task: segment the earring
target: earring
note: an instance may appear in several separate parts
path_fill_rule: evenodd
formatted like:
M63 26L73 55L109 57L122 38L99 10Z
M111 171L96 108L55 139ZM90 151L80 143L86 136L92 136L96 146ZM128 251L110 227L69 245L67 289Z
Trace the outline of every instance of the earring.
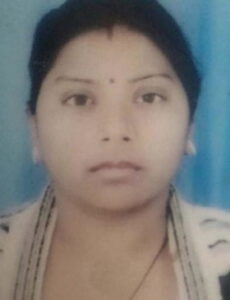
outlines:
M32 154L33 161L36 165L37 164L41 161L40 154L37 148L35 147L33 147Z
M196 148L194 144L190 139L187 143L185 153L187 155L191 155L193 156L197 154L197 152Z

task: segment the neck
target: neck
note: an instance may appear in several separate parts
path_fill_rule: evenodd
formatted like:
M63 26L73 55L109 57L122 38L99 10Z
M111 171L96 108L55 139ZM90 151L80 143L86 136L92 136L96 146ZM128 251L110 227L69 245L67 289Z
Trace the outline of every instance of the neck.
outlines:
M165 237L167 228L166 219L166 210L168 195L168 190L143 207L126 213L122 213L105 214L86 211L81 209L66 199L60 194L56 192L58 213L57 224L55 234L57 241L61 242L60 244L64 245L68 251L88 259L99 257L114 257L115 253L121 255L128 256L140 253L152 253L157 251Z

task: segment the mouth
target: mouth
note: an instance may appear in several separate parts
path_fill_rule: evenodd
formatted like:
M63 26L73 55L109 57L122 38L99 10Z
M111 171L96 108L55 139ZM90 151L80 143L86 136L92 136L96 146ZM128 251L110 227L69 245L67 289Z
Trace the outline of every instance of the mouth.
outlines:
M124 170L126 169L131 170L138 171L142 169L142 167L132 162L128 161L121 161L117 162L105 161L106 162L102 162L94 166L89 169L90 172L96 172L98 171L107 169L108 170Z

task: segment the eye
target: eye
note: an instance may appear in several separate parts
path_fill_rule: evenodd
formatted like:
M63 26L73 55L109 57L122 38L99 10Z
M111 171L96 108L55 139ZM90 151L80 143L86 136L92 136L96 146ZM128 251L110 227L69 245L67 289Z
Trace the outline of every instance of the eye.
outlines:
M69 105L84 106L87 106L91 104L92 104L92 98L90 97L86 94L76 94L72 95L66 98L64 98L66 99L62 102Z
M166 100L166 97L157 93L149 92L151 93L146 93L142 95L139 96L137 100L139 101L137 102L144 102L150 104L157 102L160 102Z

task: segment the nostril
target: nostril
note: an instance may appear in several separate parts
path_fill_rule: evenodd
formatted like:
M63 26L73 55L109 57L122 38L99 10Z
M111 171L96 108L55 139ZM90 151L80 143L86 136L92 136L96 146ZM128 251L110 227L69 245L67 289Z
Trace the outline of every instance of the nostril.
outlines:
M101 140L103 141L107 141L111 140L107 137L106 137Z
M122 138L124 139L122 140L126 141L130 141L130 138L126 136Z

